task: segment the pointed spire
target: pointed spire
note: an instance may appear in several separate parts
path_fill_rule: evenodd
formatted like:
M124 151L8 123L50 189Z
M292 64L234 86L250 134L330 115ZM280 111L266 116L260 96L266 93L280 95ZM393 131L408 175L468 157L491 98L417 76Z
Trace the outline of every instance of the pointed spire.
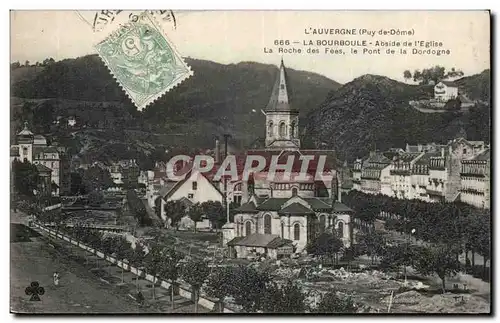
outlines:
M273 87L270 99L265 111L292 111L289 100L290 100L290 89L287 77L286 69L283 61L283 57L281 57L281 61L277 78Z

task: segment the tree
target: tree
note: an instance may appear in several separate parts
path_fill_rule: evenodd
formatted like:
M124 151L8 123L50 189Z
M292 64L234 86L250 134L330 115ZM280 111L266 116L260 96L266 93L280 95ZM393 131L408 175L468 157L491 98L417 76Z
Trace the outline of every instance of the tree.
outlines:
M234 298L236 303L242 306L244 311L248 313L255 312L262 308L261 304L266 291L266 286L271 280L270 276L267 273L261 272L252 267L240 266L233 269L233 277L234 285L232 295Z
M13 161L14 183L15 189L20 193L27 196L33 196L33 191L37 188L39 180L38 170L34 164L32 164L28 161L21 162L16 159Z
M306 309L305 298L305 294L303 293L298 285L289 280L281 286L274 282L270 282L267 286L262 303L262 310L266 313L304 313Z
M83 182L82 176L80 173L76 172L72 172L70 175L71 179L71 187L70 189L71 195L83 195L87 193L86 188Z
M234 286L235 282L232 269L228 267L215 267L209 276L206 288L206 291L209 296L218 298L220 302L221 310L222 311L225 298L233 294L234 290Z
M177 281L179 277L179 262L182 258L182 254L176 252L175 249L170 248L164 249L163 254L163 260L161 270L161 276L171 281L171 302L172 310L174 310L174 293Z
M195 309L195 313L199 312L198 311L199 291L204 282L206 281L209 275L210 271L207 263L203 261L197 260L192 259L184 264L182 268L182 279L188 283L192 287L194 296Z
M357 313L357 308L353 301L351 297L342 297L338 296L336 292L327 292L322 298L318 306L315 310L315 312L320 313Z
M190 218L194 223L194 231L197 232L197 222L201 221L203 214L203 208L202 208L200 203L196 203L189 208L188 215Z
M96 190L101 190L106 189L114 185L113 181L108 170L103 169L97 166L93 166L83 171L82 179L86 189L86 191L89 192Z
M153 280L152 284L153 288L153 300L156 296L155 291L156 277L162 270L163 256L163 252L162 248L158 245L152 245L148 253L145 258L145 266L146 270L149 274L153 276Z
M383 236L379 233L375 231L372 231L358 236L358 240L360 245L363 250L366 250L367 255L371 258L372 264L374 264L375 258L383 255L384 249L386 244Z
M135 247L130 257L130 263L134 265L138 271L140 266L141 267L145 259L146 254L143 245L137 242L136 241ZM136 286L137 292L139 289L138 281L139 279L139 275L137 275L136 278Z
M170 220L170 225L176 229L177 231L181 218L186 214L186 210L184 204L178 200L173 200L175 201L169 201L165 203L164 208L166 215Z
M412 78L412 74L411 74L410 70L405 70L403 73L403 74L405 81L406 81Z
M201 204L204 214L206 214L211 224L212 229L213 228L218 229L220 228L219 224L221 223L221 218L223 222L224 220L225 222L225 210L221 203L218 201L206 201Z
M128 259L128 263L130 263L130 259L133 253L133 248L132 250L131 243L123 236L118 236L115 242L115 249L114 253L117 259L121 261L122 262L121 279L121 283L124 283L124 261Z
M338 263L338 253L344 248L342 240L335 235L328 232L326 232L319 235L312 243L307 246L307 252L321 257L322 261L325 258L330 258L333 262Z
M417 259L415 263L415 267L418 272L424 275L429 275L433 273L436 273L442 281L442 289L445 294L445 281L446 277L457 273L460 269L460 265L455 256L453 251L447 246L435 246L437 247L422 248L418 254Z
M422 84L427 85L431 80L436 84L441 81L450 78L454 78L463 76L465 74L461 70L457 70L457 69L453 67L448 71L442 66L437 65L433 67L422 69L421 73L419 70L415 70L413 74L413 80Z
M16 60L16 62L11 63L11 68L12 70L15 69L19 68L21 65L18 60L17 62Z
M25 63L24 67L25 65L26 67L30 66L30 64L29 60L26 60Z

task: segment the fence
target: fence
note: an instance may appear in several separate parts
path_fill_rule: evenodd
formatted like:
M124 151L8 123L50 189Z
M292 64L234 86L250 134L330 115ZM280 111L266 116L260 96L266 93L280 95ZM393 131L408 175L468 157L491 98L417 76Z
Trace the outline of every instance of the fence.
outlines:
M75 239L37 223L33 223L33 225L53 236L68 242L103 259L140 277L144 275L145 279L153 283L158 283L159 281L162 288L169 289L172 283L169 281L160 279L144 272L136 268L103 253L82 243ZM199 297L198 304L209 309L216 308L220 308L220 303L218 299L210 297L203 293L199 293ZM177 281L176 284L179 288L179 295L190 300L194 300L194 294L190 286L181 281ZM235 313L236 311L228 308L224 303L223 306L223 313Z

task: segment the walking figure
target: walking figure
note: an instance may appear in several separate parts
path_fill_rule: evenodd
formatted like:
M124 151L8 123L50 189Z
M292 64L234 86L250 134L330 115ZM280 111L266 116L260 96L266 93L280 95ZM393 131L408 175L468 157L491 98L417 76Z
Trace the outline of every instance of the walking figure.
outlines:
M58 286L59 285L59 281L60 277L58 272L54 272L53 277L53 281L55 286Z

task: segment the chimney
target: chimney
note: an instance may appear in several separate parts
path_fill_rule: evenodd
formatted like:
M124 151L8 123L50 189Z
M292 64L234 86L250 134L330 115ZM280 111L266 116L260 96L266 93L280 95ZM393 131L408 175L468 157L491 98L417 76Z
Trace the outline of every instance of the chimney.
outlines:
M444 158L445 154L445 148L443 148L445 147L441 148L441 157Z
M220 143L218 138L216 138L215 143L215 164L219 164L220 162Z

